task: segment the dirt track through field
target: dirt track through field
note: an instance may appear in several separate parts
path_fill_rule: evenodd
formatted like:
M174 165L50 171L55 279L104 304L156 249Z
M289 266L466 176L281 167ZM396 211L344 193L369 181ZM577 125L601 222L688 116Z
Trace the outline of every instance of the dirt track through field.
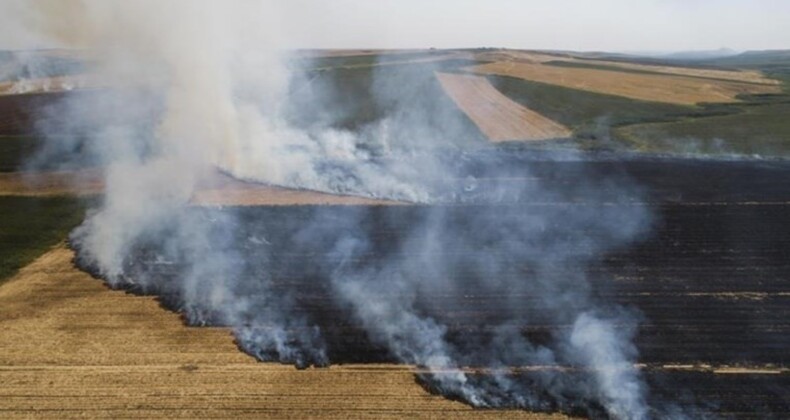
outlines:
M639 100L686 105L693 105L706 102L715 103L724 103L737 102L737 96L741 94L760 94L781 93L781 87L774 85L762 85L730 81L715 80L684 76L644 74L593 69L561 67L529 63L497 62L469 68L475 73L508 76L592 92L620 96Z
M437 77L441 83L445 91L492 142L496 142L520 140L525 141L558 139L571 137L572 133L568 128L511 100L500 92L484 77L480 76L443 73L437 73Z
M390 365L350 365L300 371L288 366L258 363L237 349L229 331L222 329L184 327L178 315L163 310L153 298L132 296L107 289L102 283L75 269L71 263L73 252L61 245L41 257L0 288L0 417L5 418L183 418L382 418L563 418L522 412L479 411L428 393L415 383L412 367Z

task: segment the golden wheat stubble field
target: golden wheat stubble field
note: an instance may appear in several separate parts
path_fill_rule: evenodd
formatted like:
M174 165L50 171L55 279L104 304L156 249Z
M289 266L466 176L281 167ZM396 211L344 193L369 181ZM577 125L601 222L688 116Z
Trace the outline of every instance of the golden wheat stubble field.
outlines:
M229 331L222 329L184 327L178 315L164 311L152 297L138 297L107 289L101 282L72 267L73 252L61 245L41 257L0 288L0 418L67 418L84 417L193 418L197 417L248 418L347 418L351 417L438 418L562 418L519 411L476 411L464 405L431 395L417 385L411 367L388 365L354 365L299 371L289 366L256 362L238 350Z
M759 70L731 69L723 69L700 67L684 67L680 65L667 65L622 61L614 61L597 58L593 55L581 53L564 53L533 51L502 50L474 54L477 61L500 62L517 62L537 64L556 63L569 63L587 66L603 66L618 69L672 75L724 80L777 86L783 83L778 80L769 78Z
M700 78L714 79L772 86L781 86L782 82L778 80L769 78L760 71L750 70L730 70L668 66L654 65L635 63L595 60L560 60L591 65L607 66L620 68L626 70L632 70L671 75L695 77Z
M685 105L695 105L701 103L719 103L738 102L737 96L741 94L768 94L781 92L781 86L776 84L760 84L696 77L685 75L637 73L585 68L561 67L534 63L501 61L471 67L467 69L476 74L509 76L532 81L592 92L620 96L638 100Z
M446 93L452 98L457 105L479 128L490 141L495 142L520 140L525 141L558 139L571 137L572 133L569 129L558 123L511 100L495 88L485 77L472 75L441 73L435 73Z

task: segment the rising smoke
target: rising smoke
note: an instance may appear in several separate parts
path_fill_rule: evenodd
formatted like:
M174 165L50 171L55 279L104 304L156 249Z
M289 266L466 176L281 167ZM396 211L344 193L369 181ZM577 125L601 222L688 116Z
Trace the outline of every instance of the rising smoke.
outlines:
M333 362L333 341L322 322L305 309L305 298L284 284L287 255L311 256L297 275L330 298L348 322L362 329L367 339L397 361L420 366L420 379L428 388L478 407L513 407L542 410L560 409L627 419L649 418L646 386L635 366L635 313L600 302L590 285L586 265L640 237L649 226L649 217L640 206L549 205L553 203L609 203L637 194L625 180L586 180L581 170L578 185L555 185L531 173L529 160L509 160L468 135L464 119L441 105L427 86L433 82L433 66L375 69L368 86L376 106L388 112L350 128L337 123L353 111L341 105L342 88L293 66L306 60L287 55L289 31L279 24L286 2L182 0L6 1L5 8L29 19L28 38L89 50L94 62L90 74L107 91L72 95L50 109L38 129L54 143L81 141L106 170L106 195L99 209L71 235L80 263L113 286L159 295L191 323L232 326L240 347L262 360L320 367ZM363 208L306 210L290 218L269 218L263 209L194 209L188 204L203 177L218 169L242 179L296 188L399 200L421 205L393 210ZM480 334L459 333L450 315L439 309L457 306L469 295L498 296L497 311ZM539 340L524 333L523 325L565 325ZM534 368L522 375L511 367ZM380 231L399 232L382 239ZM495 181L515 177L522 183Z

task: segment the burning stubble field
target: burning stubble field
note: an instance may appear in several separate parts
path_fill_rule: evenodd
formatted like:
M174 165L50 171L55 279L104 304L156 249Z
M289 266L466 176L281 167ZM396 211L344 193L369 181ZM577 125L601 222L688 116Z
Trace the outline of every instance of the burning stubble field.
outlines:
M394 355L337 294L337 276L354 277L371 270L381 272L356 286L371 288L371 302L398 300L403 290L386 287L397 269L426 283L409 298L414 311L446 326L445 339L468 355L469 380L492 393L484 395L493 406L518 407L506 392L519 392L534 399L529 408L595 417L605 416L595 404L552 393L543 381L585 383L595 374L567 364L536 365L527 361L501 367L512 386L509 391L498 390L484 349L496 339L500 327L513 329L536 345L550 345L555 335L572 328L545 299L541 278L547 276L558 284L577 275L580 267L531 261L529 251L492 248L486 257L491 265L510 267L495 275L520 277L519 281L485 278L479 266L480 250L499 233L499 219L526 224L538 214L552 213L551 221L539 231L582 259L593 243L611 241L594 221L572 222L581 215L595 214L595 220L627 217L637 208L652 213L652 232L636 245L613 248L601 258L588 261L583 268L591 283L591 299L605 306L616 304L632 309L641 322L637 336L638 365L651 389L649 402L659 416L675 412L694 417L710 415L744 418L786 417L790 412L788 360L790 295L787 232L790 189L784 181L790 171L787 164L643 159L545 162L512 151L479 157L467 170L473 176L486 163L510 167L496 179L484 179L457 204L449 206L299 207L193 208L193 216L213 225L212 235L238 245L239 277L235 292L249 297L251 306L275 305L266 294L277 293L278 307L291 321L285 331L294 350L285 357L259 339L278 325L253 317L235 335L241 348L259 358L307 365L326 363L311 352L324 347L326 360L342 364L393 363ZM180 289L181 251L161 249L155 242L141 241L128 256L124 276L130 279L159 278L157 285L123 283L119 286L138 293L159 295L164 305L198 324L223 325L222 317L204 300L184 297ZM441 228L460 236L469 231L478 236L470 249L463 239L441 239L428 254L412 255L404 244L418 235L426 220L439 221ZM546 182L556 185L552 201L538 202L514 195L492 205L485 183L515 185ZM630 178L642 187L624 195L619 191L592 197L575 187L581 174L600 180ZM447 394L436 371L416 375L426 390ZM340 254L337 250L353 225L355 240L369 242L353 252ZM439 274L419 261L453 261ZM316 231L305 237L305 225L316 224ZM432 274L446 277L438 288ZM500 289L493 285L521 285L516 289ZM486 231L468 227L486 222ZM530 394L540 388L547 394ZM589 303L571 300L568 305Z
M406 148L410 155L437 154L419 168L451 167L432 191L436 204L409 205L366 197L348 198L243 182L215 174L198 186L189 206L162 230L135 237L109 282L144 298L110 292L71 265L72 252L58 246L0 288L0 322L6 327L0 352L2 413L17 416L112 416L120 412L151 416L425 416L532 416L532 411L604 418L623 406L638 414L642 397L654 418L675 414L765 418L790 416L787 350L790 346L787 223L790 167L782 161L725 161L639 156L631 152L701 154L740 153L781 155L788 144L784 108L788 99L767 67L753 62L707 67L535 52L471 51L341 54L297 59L299 78L289 87L288 122L307 131L345 130L389 143L360 142L365 155L378 156L403 143L439 138L428 149ZM84 181L73 191L57 157L92 168L91 143L49 139L42 183L30 185L19 172L0 174L0 194L35 196L3 200L3 214L27 214L30 208L51 209L27 235L48 239L20 247L23 263L54 244L83 214L76 200L34 197L84 192ZM46 116L46 127L64 125L50 106L79 93L0 96L0 131L25 137L0 138L2 171L19 171L44 144L31 129ZM80 268L98 275L83 228L70 237ZM365 181L339 165L323 168L341 187ZM501 66L538 68L541 74L469 75ZM506 122L508 140L530 140L535 132L551 132L538 141L491 145ZM302 370L268 363L257 364L236 347L260 360L330 367ZM192 326L229 328L184 328L175 315L160 311L150 294ZM724 88L726 104L697 104ZM651 81L670 82L682 80L657 95ZM449 88L437 75L473 82ZM571 84L543 77L559 73L576 77ZM625 75L628 91L618 91L610 81ZM88 186L91 195L105 188L93 175ZM604 150L600 153L555 152L566 148ZM469 406L509 409L516 411L473 411ZM593 90L577 84L592 73ZM579 348L605 348L607 353L583 352Z

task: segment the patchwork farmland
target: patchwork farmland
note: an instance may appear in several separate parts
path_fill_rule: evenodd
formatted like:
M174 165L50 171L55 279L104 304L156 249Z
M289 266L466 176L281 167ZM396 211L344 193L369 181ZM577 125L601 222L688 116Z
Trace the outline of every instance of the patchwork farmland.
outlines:
M497 62L470 68L472 72L485 75L495 75L510 76L538 82L551 84L598 93L614 95L639 100L684 105L695 105L701 103L720 103L737 102L737 95L752 94L781 94L781 87L774 84L755 84L724 80L714 80L696 77L628 72L616 72L591 68L508 62Z

